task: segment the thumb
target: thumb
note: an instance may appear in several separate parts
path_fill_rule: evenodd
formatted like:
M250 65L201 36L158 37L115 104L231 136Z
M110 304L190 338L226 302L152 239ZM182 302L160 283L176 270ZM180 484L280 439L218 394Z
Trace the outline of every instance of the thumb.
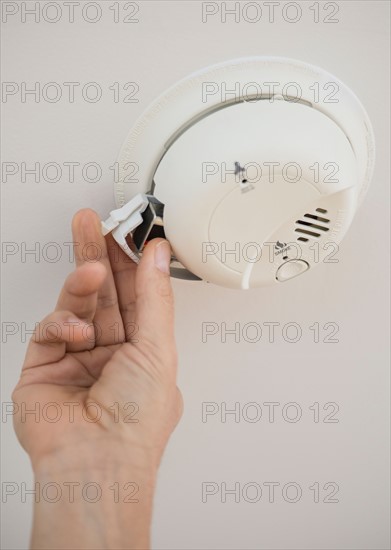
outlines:
M168 241L163 239L154 239L149 242L144 251L139 265L136 272L135 286L136 302L136 314L135 318L138 329L138 345L151 350L160 358L173 358L175 354L174 319L174 300L169 271L171 256L171 249Z

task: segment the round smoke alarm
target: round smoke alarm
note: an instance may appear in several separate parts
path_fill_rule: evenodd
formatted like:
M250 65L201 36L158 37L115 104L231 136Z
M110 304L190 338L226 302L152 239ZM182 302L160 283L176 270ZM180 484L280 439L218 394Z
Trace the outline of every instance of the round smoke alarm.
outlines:
M218 64L195 73L177 83L155 100L140 117L129 132L119 156L119 177L115 185L116 208L102 225L104 234L110 232L127 254L137 262L147 241L157 236L169 239L173 252L171 274L184 279L203 280L228 287L245 289L264 285L279 284L310 271L335 249L345 234L366 192L373 172L374 156L374 138L368 115L355 94L337 78L322 69L295 60L273 57L251 57Z

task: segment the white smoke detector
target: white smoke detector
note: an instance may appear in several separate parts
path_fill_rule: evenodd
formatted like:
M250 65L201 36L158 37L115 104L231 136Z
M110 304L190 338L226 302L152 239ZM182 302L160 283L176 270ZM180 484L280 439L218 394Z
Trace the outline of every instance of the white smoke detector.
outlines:
M335 249L345 234L366 192L373 172L374 156L374 138L368 115L355 94L337 78L321 69L295 60L272 57L253 57L235 60L206 68L180 81L159 97L141 116L130 131L119 156L119 179L115 186L117 208L103 224L103 233L110 232L129 256L137 262L146 241L156 236L166 236L173 249L172 276L191 279L201 279L223 286L245 289L264 285L279 284L311 270Z

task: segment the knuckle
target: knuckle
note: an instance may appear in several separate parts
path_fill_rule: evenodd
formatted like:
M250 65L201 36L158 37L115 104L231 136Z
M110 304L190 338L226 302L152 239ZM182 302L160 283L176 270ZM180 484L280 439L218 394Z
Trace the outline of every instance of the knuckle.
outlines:
M174 297L172 287L168 278L168 280L165 278L161 278L163 279L160 279L157 285L157 293L159 297L160 298L169 306L173 306L174 304Z
M98 302L97 304L99 309L104 309L116 306L118 304L118 300L115 296L107 295L100 295L102 296L98 296Z

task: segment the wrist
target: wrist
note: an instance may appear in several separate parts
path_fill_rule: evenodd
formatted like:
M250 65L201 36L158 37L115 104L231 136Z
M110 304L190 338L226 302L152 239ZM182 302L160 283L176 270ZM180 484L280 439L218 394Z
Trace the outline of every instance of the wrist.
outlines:
M59 453L41 460L35 470L35 487L37 492L32 540L32 548L117 548L148 548L153 498L157 469L125 460L126 456L119 457L109 449L106 455L103 448L99 454L79 454L76 448L74 453Z
M104 439L93 441L89 440L79 441L73 445L59 446L50 452L37 456L30 456L35 478L44 478L56 476L66 476L72 474L84 475L90 473L98 476L107 476L117 472L125 475L130 472L142 478L155 479L159 461L150 451L139 446L121 441Z

